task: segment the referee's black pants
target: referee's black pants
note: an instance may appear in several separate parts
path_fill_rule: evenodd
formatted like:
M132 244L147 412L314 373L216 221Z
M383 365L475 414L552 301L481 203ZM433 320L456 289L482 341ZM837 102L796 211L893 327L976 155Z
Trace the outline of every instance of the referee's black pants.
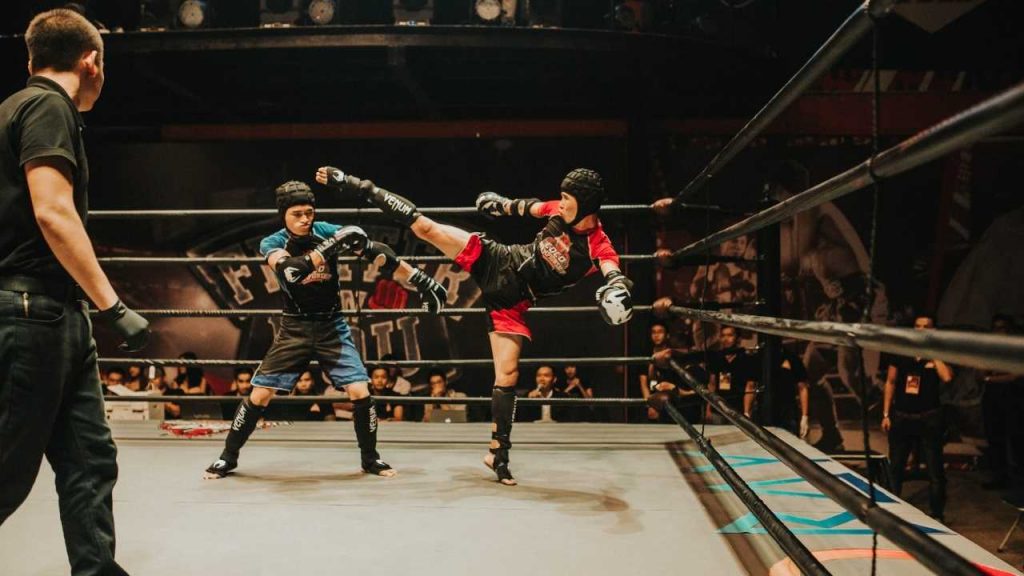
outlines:
M890 462L893 482L893 492L900 497L908 459L916 443L920 442L929 481L929 504L932 517L939 518L943 517L946 498L946 480L944 472L943 451L943 442L944 428L941 408L924 413L918 414L908 414L897 411L893 413L892 426L889 433Z
M26 500L34 483L44 454L54 471L65 543L73 576L127 574L114 560L115 541L112 508L112 491L117 478L116 449L106 422L97 365L97 355L85 304L77 300L33 293L0 290L0 525Z

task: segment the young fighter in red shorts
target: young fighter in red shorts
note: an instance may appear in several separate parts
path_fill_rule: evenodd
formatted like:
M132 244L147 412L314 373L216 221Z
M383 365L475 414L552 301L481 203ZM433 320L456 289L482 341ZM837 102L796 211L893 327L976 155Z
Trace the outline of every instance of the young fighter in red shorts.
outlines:
M450 225L441 224L419 213L415 205L405 198L331 167L321 167L315 176L319 183L357 194L399 223L410 228L417 237L431 244L470 273L482 291L484 303L489 312L488 326L495 371L495 385L492 395L493 427L489 453L483 462L496 473L501 484L512 485L516 483L509 469L510 436L515 409L515 387L523 341L532 337L523 315L537 299L563 292L587 276L600 271L607 282L595 293L602 316L611 325L626 323L632 316L630 289L631 283L620 270L618 257L597 216L604 194L602 179L596 171L581 168L570 171L561 184L561 199L545 202L535 199L509 199L492 192L484 192L475 200L478 210L492 216L521 216L547 220L531 244L506 245Z

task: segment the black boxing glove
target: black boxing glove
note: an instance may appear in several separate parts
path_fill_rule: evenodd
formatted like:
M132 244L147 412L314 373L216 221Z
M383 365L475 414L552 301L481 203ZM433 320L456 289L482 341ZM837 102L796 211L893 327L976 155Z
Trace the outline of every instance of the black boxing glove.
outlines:
M358 191L361 180L354 176L348 175L339 169L331 166L321 167L320 172L325 175L326 181L322 183L340 190L349 192Z
M483 192L476 198L475 205L477 210L484 214L492 217L511 216L530 216L530 208L535 204L540 202L538 198L516 199L510 199L494 192Z
M95 317L109 324L124 341L118 346L122 350L132 352L140 350L146 346L150 335L149 322L143 317L126 306L119 299L113 306L97 313Z
M278 260L274 268L276 273L288 283L293 284L299 283L312 273L316 268L309 255L293 257L285 257Z
M330 237L319 243L313 250L318 252L325 261L328 261L340 252L361 254L368 244L369 240L367 235L364 230L357 226L346 226L341 228Z
M416 269L409 278L409 283L416 287L417 291L420 295L423 302L423 307L430 312L435 313L442 310L447 301L448 294L446 289L442 285L419 269Z

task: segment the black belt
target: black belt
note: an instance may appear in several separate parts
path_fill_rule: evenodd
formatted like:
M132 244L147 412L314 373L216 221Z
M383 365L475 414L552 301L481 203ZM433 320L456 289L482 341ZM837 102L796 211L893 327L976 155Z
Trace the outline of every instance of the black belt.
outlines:
M60 301L70 301L78 299L84 299L84 294L76 284L59 280L44 280L39 278L19 275L0 276L0 290L45 295Z
M896 410L894 414L898 419L911 420L920 420L941 414L941 407L929 410L915 413L909 413Z

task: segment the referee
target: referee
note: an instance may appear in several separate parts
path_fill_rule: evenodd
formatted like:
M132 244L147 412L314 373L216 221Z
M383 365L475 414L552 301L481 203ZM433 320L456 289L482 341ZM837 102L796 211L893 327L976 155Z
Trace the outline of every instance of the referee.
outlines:
M114 560L115 537L111 495L117 477L116 448L106 421L86 297L102 311L96 316L110 323L128 351L141 349L149 338L148 321L123 305L99 265L85 229L89 172L82 139L83 123L80 113L92 109L104 84L103 42L96 28L77 12L60 8L37 15L25 33L31 75L26 87L0 103L0 420L0 525L18 508L30 492L44 454L53 468L66 547L73 576L127 574Z

